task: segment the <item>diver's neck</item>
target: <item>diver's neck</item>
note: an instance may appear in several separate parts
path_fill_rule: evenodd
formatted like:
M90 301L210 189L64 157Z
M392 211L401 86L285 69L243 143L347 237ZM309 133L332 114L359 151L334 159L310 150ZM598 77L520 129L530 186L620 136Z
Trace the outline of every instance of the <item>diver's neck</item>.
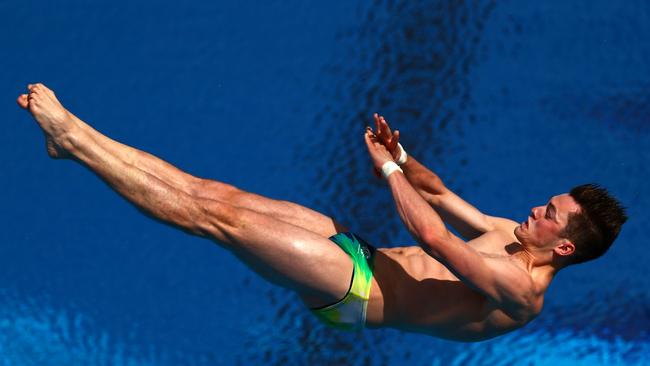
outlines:
M526 246L522 246L520 251L519 251L513 255L523 264L526 271L535 279L552 279L559 269L552 263L552 255L550 258L547 254L529 250Z

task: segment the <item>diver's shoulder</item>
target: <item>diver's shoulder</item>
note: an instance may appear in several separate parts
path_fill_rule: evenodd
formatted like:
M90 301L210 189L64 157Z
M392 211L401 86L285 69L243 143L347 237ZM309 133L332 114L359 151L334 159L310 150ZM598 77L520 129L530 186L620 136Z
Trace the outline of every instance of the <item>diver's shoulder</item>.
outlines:
M524 324L526 324L535 319L541 312L543 308L544 302L544 298L543 294L540 296L535 296L534 300L526 307L522 309L521 316L519 320Z
M518 319L526 324L536 318L541 312L544 305L545 293L548 286L542 286L534 281L534 279L530 276L530 282L526 281L528 284L525 296L526 301L521 304Z
M544 296L536 293L532 288L531 291L523 295L520 300L523 300L515 303L509 303L507 306L501 305L501 310L511 318L516 323L520 326L524 325L536 318L541 313L544 302Z

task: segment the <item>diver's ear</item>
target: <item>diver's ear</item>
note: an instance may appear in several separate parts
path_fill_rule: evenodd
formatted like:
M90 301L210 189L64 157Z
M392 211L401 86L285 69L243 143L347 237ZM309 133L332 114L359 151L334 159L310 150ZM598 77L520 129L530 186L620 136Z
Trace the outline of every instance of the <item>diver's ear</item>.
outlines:
M559 243L558 243L554 249L554 252L558 255L563 256L567 256L573 254L575 251L575 246L572 242L567 239L560 239Z

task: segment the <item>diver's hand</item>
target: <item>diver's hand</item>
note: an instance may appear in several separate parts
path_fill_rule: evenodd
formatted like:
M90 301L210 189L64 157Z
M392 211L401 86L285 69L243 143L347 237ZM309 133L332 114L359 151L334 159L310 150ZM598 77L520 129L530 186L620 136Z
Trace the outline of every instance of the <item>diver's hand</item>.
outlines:
M365 135L364 136L370 157L372 161L376 176L380 170L381 171L382 166L387 162L394 160L391 154L382 143L381 144L371 127L366 127Z
M395 130L393 134L387 122L384 117L379 115L376 112L373 117L375 121L376 127L376 135L377 139L391 154L394 160L397 160L399 157L401 152L398 145L399 139L399 131Z

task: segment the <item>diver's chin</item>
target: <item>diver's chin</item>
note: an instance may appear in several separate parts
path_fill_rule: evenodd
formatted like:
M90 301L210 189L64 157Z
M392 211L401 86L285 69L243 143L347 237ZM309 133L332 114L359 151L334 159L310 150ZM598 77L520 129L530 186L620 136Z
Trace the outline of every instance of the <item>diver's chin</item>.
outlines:
M525 230L523 226L524 225L520 225L514 228L514 234L518 241L523 244L525 240L524 237L525 237L524 232Z

